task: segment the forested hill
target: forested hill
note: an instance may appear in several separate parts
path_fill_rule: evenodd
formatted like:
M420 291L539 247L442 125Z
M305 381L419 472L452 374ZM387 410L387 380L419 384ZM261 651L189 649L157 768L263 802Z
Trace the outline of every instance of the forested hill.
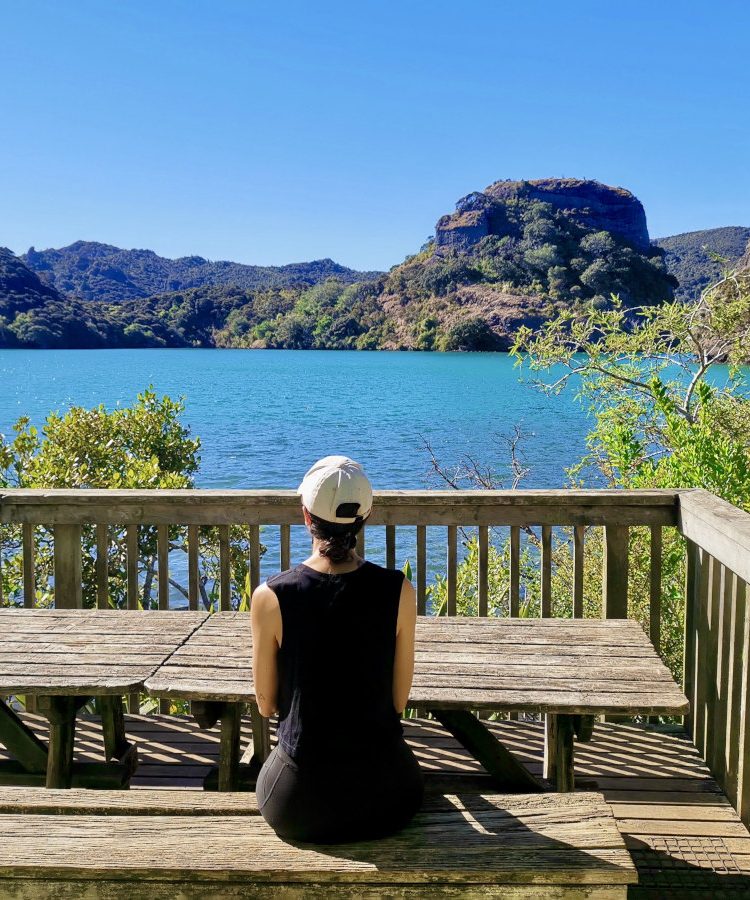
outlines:
M170 259L162 257L150 250L127 250L98 242L78 241L66 247L37 251L33 247L21 257L24 263L44 281L64 294L87 300L118 302L169 292L209 286L228 285L247 290L266 287L282 287L290 285L311 285L332 277L346 283L366 280L380 273L359 272L325 259L276 267L247 265L228 261L210 261L198 256Z
M0 347L63 347L118 346L118 329L110 324L104 310L97 304L90 308L85 302L62 296L58 291L44 283L9 250L0 246Z
M519 325L537 326L559 309L590 301L605 307L615 293L628 305L656 304L671 299L679 283L668 268L669 259L684 261L686 252L662 239L658 246L650 241L642 204L626 189L575 179L544 179L530 182L501 181L459 200L454 212L439 218L433 240L387 273L355 273L328 260L273 269L207 261L199 257L166 261L150 251L123 251L106 245L80 242L62 250L30 252L20 259L8 251L0 252L0 346L35 347L197 347L467 350L509 348ZM271 280L262 281L261 272L272 272Z
M677 279L679 283L676 295L682 299L689 300L697 299L703 289L721 276L727 266L732 267L744 253L750 239L750 227L730 226L721 228L690 232L656 240L652 242L666 251L665 262L668 269Z

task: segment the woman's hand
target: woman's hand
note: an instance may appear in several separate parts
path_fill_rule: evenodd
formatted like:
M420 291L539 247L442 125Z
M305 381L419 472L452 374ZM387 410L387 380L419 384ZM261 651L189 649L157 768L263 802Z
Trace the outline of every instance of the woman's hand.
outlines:
M401 715L407 703L412 684L414 669L415 631L417 610L415 589L409 580L404 579L400 597L397 625L393 680L393 700L396 711Z
M278 599L273 591L264 582L254 590L251 600L252 660L254 690L258 707L262 716L269 717L278 711L278 671L277 656L282 638L282 620Z

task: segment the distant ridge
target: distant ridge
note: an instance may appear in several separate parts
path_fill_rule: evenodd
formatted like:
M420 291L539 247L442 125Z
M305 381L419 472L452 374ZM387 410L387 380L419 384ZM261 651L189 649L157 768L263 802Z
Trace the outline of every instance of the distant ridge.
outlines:
M668 237L656 239L652 243L665 251L665 263L669 272L676 277L679 283L676 295L679 299L690 300L697 299L703 289L721 276L725 266L731 267L736 264L745 251L750 239L750 227L728 226L718 228L688 232ZM728 261L723 263L712 258L712 252Z
M102 243L80 240L62 248L41 250L32 247L20 259L45 282L63 294L85 300L100 300L117 303L169 292L209 286L228 285L245 290L296 285L312 285L332 277L346 283L369 280L380 274L376 272L359 272L340 265L329 258L275 267L249 265L228 261L211 261L196 255L169 260L150 250L135 249L129 250Z
M655 305L679 296L690 299L722 271L722 263L711 258L711 251L727 259L726 266L736 265L748 246L744 262L750 267L750 228L732 226L650 240L643 205L628 189L589 180L552 178L529 181L497 181L458 200L454 211L439 218L433 239L386 273L354 271L327 259L276 267L254 266L193 256L169 260L150 250L126 250L100 242L78 241L66 247L39 251L32 247L22 258L0 248L0 347L206 347L294 349L508 350L520 326L537 329L562 309L574 309L590 302L597 308L608 308L615 294L625 306Z

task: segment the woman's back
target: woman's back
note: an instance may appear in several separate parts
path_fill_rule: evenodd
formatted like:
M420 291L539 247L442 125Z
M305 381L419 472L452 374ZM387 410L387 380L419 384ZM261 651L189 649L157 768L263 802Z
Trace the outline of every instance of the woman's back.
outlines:
M301 564L267 581L278 599L282 620L282 639L278 655L279 677L279 744L295 760L325 760L343 745L361 757L382 752L383 745L402 736L401 720L393 705L393 674L399 604L404 574L365 561L358 568L343 574L329 574Z

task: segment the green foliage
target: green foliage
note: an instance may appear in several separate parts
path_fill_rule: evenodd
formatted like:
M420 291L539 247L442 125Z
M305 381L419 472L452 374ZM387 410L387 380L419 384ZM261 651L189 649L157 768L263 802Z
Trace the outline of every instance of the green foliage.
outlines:
M721 278L726 270L734 267L750 242L750 228L731 226L721 228L692 232L656 240L652 243L665 251L665 264L669 272L676 277L679 283L675 298L691 302L707 287Z
M548 376L537 384L553 394L572 384L593 415L594 425L588 437L588 454L569 472L572 484L601 483L618 488L705 488L744 509L750 511L750 393L739 364L745 361L750 333L750 272L730 274L690 306L677 301L659 307L628 310L615 297L610 309L601 310L592 302L579 310L562 312L535 334L524 328L518 335L515 350L519 363ZM663 655L677 675L682 665L684 550L681 539L673 529L665 529L662 585L663 607ZM631 565L630 612L648 628L648 594L649 546L647 529L631 529L630 556ZM601 595L600 569L586 572L585 603L595 607ZM601 533L593 528L586 542L589 559L602 556ZM572 584L571 559L569 553L560 563L557 577ZM717 364L727 365L720 379L711 377ZM567 586L561 596L570 595Z
M12 440L0 436L0 487L38 488L179 489L192 487L199 464L200 443L180 421L185 403L157 395L151 386L141 393L131 406L113 409L72 407L64 414L50 413L40 433L25 416L16 421ZM126 534L123 526L107 526L109 599L112 606L123 606L126 601ZM216 604L218 589L218 541L213 528L199 529L200 564L199 591L206 609ZM138 530L139 602L145 608L154 604L157 540L155 526L140 526ZM4 529L3 596L13 605L22 597L22 561L20 528L8 526ZM35 536L36 603L47 606L53 598L53 536L47 528L36 527ZM248 528L232 528L230 551L235 598L239 603L246 588L250 536ZM82 528L83 605L92 606L96 604L95 583L96 534L93 525ZM170 549L187 554L185 527L169 526L168 535ZM187 589L173 577L173 587L187 597Z
M42 275L59 292L85 300L112 303L146 298L169 291L183 292L195 288L230 286L243 291L255 291L271 287L306 286L331 278L348 283L375 277L380 273L357 272L326 259L277 267L245 265L228 261L211 261L198 256L190 256L174 260L161 257L149 250L127 250L96 242L78 241L66 247L39 251L32 247L21 259L30 269Z

